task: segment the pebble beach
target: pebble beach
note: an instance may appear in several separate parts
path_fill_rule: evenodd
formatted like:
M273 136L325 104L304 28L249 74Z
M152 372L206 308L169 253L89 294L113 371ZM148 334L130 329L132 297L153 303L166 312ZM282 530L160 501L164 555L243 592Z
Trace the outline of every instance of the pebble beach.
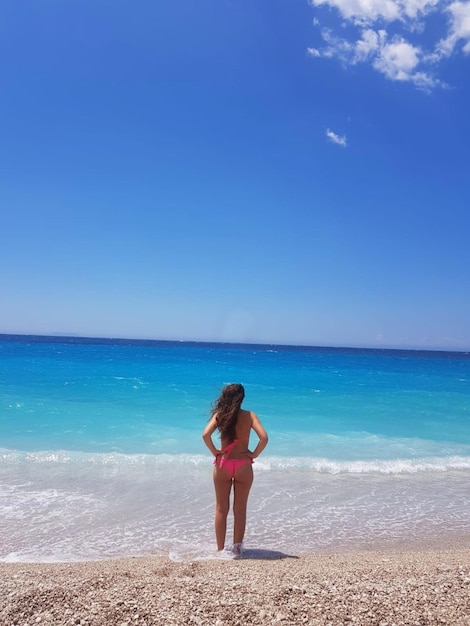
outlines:
M131 558L92 562L60 563L0 563L0 625L5 626L145 626L189 624L219 626L289 624L309 624L313 626L372 625L376 626L431 625L470 626L470 548L463 549L291 556L278 553L269 558L250 557L241 559L174 562L165 557Z

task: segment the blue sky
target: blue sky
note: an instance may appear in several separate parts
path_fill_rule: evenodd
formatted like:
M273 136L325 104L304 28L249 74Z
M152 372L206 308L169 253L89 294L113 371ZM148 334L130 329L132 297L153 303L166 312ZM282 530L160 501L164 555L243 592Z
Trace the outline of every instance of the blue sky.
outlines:
M470 3L417 0L271 0L136 1L102 0L3 1L0 10L0 165L1 247L0 332L175 339L470 350L470 154Z

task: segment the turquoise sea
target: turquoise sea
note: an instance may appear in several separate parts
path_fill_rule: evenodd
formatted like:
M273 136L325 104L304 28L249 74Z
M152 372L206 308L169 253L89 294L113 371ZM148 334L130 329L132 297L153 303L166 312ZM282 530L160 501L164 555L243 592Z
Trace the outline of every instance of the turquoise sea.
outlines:
M470 353L464 353L96 339L0 335L0 561L63 561L146 555L166 555L179 560L214 556L212 461L200 435L222 386L229 382L243 382L247 393L244 407L258 413L270 436L269 446L254 465L255 481L249 503L246 546L258 554L286 554L431 545L436 542L454 545L470 539Z

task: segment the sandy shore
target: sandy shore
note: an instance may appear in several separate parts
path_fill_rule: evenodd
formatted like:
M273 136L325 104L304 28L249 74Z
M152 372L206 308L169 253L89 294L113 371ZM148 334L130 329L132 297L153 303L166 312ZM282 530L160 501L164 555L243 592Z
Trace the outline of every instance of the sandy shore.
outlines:
M201 561L175 563L163 557L126 559L84 563L36 564L0 564L0 625L5 626L61 625L120 626L180 625L187 624L219 626L240 625L302 624L338 626L353 624L382 626L433 625L470 626L470 549L440 551L323 555L262 559L253 554L248 559Z

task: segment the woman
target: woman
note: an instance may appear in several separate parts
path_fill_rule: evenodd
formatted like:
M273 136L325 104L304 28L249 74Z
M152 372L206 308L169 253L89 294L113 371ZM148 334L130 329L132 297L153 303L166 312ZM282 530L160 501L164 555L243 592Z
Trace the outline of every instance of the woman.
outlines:
M228 514L230 506L230 493L233 484L234 494L234 502L233 506L234 520L233 552L241 555L246 522L247 501L253 480L252 463L268 444L268 436L256 414L241 408L245 393L242 384L229 384L223 388L222 392L214 406L211 417L202 434L203 440L215 458L213 475L216 498L215 531L218 551L224 550ZM251 428L257 435L260 440L252 453L248 447ZM221 440L221 449L217 448L212 441L212 435L218 428Z

